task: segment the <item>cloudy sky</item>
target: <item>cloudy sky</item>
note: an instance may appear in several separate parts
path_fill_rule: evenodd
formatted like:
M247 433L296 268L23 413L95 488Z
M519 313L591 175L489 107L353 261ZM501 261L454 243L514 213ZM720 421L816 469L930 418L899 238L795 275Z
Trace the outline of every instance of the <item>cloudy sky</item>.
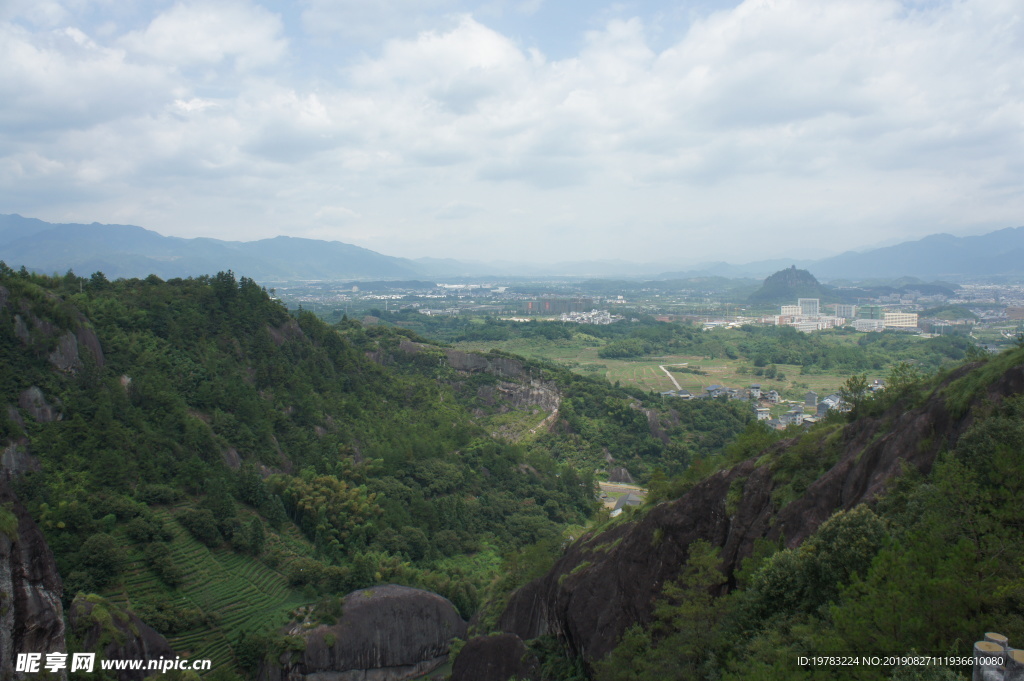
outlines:
M1024 224L1024 4L1019 0L726 0L597 2L582 0L0 0L0 211L60 222L134 223L169 235L247 240L284 234L350 242L392 255L552 261L596 258L689 262L823 254L945 232L969 234Z

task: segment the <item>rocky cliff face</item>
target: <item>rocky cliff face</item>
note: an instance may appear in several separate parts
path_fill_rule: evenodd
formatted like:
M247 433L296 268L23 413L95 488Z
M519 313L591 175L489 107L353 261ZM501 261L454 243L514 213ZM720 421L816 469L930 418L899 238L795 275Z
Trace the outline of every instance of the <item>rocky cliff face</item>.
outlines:
M526 372L521 361L511 358L498 355L485 355L477 353L471 353L447 348L445 352L449 364L457 370L471 373L479 371L496 375L505 378L514 379L522 377Z
M825 447L838 448L837 462L792 502L778 508L772 494L786 482L777 480L767 457L747 461L704 480L679 499L657 506L636 522L620 524L597 536L586 536L572 546L547 575L514 592L499 620L499 628L526 640L547 634L556 635L572 654L594 661L610 653L629 624L651 622L652 605L666 581L674 579L687 557L689 544L699 538L721 548L724 570L729 576L751 552L756 538L784 539L789 547L798 546L835 512L874 500L907 464L927 474L940 451L952 447L970 424L971 417L953 418L939 392L919 408L910 410L898 405L876 419L861 419L840 429L831 443L809 456L826 456ZM985 399L994 400L1024 391L1024 366L1015 366L989 387ZM776 444L768 454L777 454L796 443L792 440Z
M161 658L172 658L176 655L165 638L143 622L133 613L117 606L98 596L78 594L69 609L69 624L82 650L98 652L101 658L111 660L157 660ZM143 670L121 670L115 673L119 681L142 681L150 672Z
M518 383L503 381L494 386L483 386L478 389L477 397L485 404L493 404L500 400L505 402L512 407L520 409L532 407L537 407L545 411L550 412L557 410L560 403L561 396L554 382L533 380L526 383Z
M50 348L46 353L47 360L59 371L70 374L76 374L84 365L86 355L98 366L102 367L106 361L97 335L83 315L76 313L72 329L61 329L49 320L37 317L27 300L21 300L18 306L21 312L13 317L15 335L27 346L41 348Z
M13 670L18 653L46 653L66 651L65 630L61 601L62 585L51 551L39 529L10 490L6 474L0 471L0 679L20 679L26 676ZM59 674L60 678L66 678L66 674Z
M429 672L446 661L451 639L466 636L466 624L449 601L434 593L397 585L387 585L353 592L343 599L343 615L337 624L306 628L300 623L290 627L288 634L302 637L304 648L301 652L285 653L272 664L264 664L259 673L260 681L398 681L417 677Z

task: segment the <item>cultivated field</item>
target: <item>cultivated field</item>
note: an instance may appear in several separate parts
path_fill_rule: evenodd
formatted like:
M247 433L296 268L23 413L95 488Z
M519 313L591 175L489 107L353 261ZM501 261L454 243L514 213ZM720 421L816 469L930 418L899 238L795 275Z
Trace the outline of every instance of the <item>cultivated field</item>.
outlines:
M637 387L645 391L662 392L676 388L660 366L686 364L691 368L698 368L708 374L672 373L680 387L700 395L706 387L716 384L737 388L747 387L752 383L760 383L765 391L775 389L786 399L802 400L807 390L814 390L821 397L838 390L847 379L849 375L829 374L800 375L801 367L792 365L777 365L777 370L785 375L785 380L769 379L753 375L751 361L744 359L711 359L689 355L674 355L654 356L637 359L609 359L597 357L598 347L574 340L515 339L507 341L462 342L455 345L460 349L486 352L493 348L529 357L549 360L563 365L582 375L602 376L612 383ZM869 376L869 380L885 376Z
M171 591L149 568L140 552L132 551L130 564L118 589L102 594L112 601L127 606L143 601L152 603L171 602L179 608L199 608L209 615L216 613L219 617L209 618L206 623L167 638L174 651L193 659L212 659L213 670L227 664L233 665L232 648L243 634L262 634L285 625L291 611L310 600L289 585L283 574L251 556L244 556L225 548L210 549L196 540L176 522L167 510L155 509L157 515L174 534L170 546L172 559L185 578L178 591ZM304 552L311 552L311 548L289 524L285 524L286 534L268 541L268 550L276 543L288 544L292 552L297 546ZM279 569L287 570L287 560ZM294 537L287 534L287 530L294 530Z

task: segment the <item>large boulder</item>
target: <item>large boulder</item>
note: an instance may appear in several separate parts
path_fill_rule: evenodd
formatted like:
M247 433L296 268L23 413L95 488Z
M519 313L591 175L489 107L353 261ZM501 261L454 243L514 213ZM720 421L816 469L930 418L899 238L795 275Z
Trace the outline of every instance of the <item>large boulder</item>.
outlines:
M456 659L452 670L451 681L507 681L511 678L533 681L539 678L539 662L517 635L510 633L503 633L495 635L475 637L467 642Z
M445 662L452 639L466 637L466 624L448 600L434 593L398 585L386 585L353 592L344 597L341 618L336 624L308 627L302 623L293 624L286 633L302 638L302 650L286 652L276 659L263 665L259 674L260 681L398 681L422 676Z

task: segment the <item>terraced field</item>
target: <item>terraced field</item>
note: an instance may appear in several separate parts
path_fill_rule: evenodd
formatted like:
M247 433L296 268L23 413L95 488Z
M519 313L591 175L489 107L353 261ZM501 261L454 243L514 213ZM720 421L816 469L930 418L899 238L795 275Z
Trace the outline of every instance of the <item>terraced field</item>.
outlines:
M190 658L212 659L214 670L223 665L234 665L233 646L243 634L266 632L285 624L290 611L310 600L291 587L283 574L250 556L241 555L226 548L210 549L197 541L174 520L171 511L155 508L156 513L174 534L170 547L172 560L184 576L182 584L175 590L168 588L147 565L141 553L134 552L120 590L105 594L111 600L130 606L141 601L154 603L169 602L181 608L199 608L208 615L215 615L206 623L167 639L175 651ZM286 544L292 553L308 553L310 548L301 538L287 535L272 538L271 543ZM287 559L278 569L287 571Z

